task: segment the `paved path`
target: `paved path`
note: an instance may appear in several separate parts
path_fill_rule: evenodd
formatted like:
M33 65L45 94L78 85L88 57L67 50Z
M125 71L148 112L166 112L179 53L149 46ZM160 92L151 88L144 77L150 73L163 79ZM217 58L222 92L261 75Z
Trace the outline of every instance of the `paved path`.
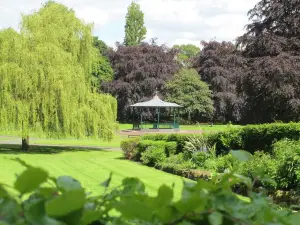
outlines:
M120 131L120 135L129 137L132 136L139 136L147 134L172 134L170 133L179 134L200 134L204 132L201 130L178 130L180 131L166 129L154 130L149 129L151 130L146 130L142 131L138 130L124 130ZM121 150L121 148L115 147L92 146L85 146L67 145L63 145L43 144L31 144L29 145L36 146L42 146L46 147L47 146L52 147L56 147L77 148L81 148L98 149L113 150L117 151ZM21 145L21 141L20 137L12 136L0 136L0 146L1 144L14 145ZM39 140L39 138L30 138L30 141Z
M122 148L112 147L93 146L85 146L67 145L62 145L44 144L29 144L32 146L51 147L63 147L70 148L85 149L106 150L120 151L121 149ZM0 136L0 141L0 145L21 145L21 139L17 137L5 136ZM38 138L30 138L30 141L34 140L38 140ZM7 138L7 140L1 140L1 139L5 139L3 138Z

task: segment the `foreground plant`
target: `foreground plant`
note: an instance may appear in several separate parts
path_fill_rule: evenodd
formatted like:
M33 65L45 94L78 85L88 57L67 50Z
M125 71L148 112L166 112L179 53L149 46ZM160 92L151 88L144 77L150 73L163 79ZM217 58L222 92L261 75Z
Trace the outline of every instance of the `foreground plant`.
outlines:
M251 179L236 174L232 172L214 177L211 181L185 182L182 191L182 197L178 200L174 200L173 189L165 185L160 186L156 197L150 196L146 193L144 184L136 178L125 178L119 187L110 188L111 177L101 184L106 189L99 195L88 194L78 181L71 177L65 176L54 178L42 169L31 166L22 161L17 159L26 169L18 175L13 187L0 185L0 225L15 224L77 225L92 224L176 224L186 225L191 224L229 225L233 224L242 225L257 225L261 224L278 225L297 225L300 218L300 214L285 210L281 210L270 202L265 196L251 192L252 184ZM248 198L241 198L234 194L231 189L232 185L243 182L248 188ZM237 152L236 157L247 158L243 153Z

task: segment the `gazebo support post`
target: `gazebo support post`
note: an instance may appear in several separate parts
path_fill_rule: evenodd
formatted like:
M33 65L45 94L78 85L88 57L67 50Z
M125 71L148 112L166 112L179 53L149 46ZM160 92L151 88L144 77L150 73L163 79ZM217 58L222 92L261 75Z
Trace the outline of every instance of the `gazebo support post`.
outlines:
M176 112L174 107L173 112L173 127L175 130L175 114Z
M142 109L141 112L141 130L143 128L142 123L143 123L142 116Z
M160 117L160 108L158 106L158 124L157 128L159 129Z

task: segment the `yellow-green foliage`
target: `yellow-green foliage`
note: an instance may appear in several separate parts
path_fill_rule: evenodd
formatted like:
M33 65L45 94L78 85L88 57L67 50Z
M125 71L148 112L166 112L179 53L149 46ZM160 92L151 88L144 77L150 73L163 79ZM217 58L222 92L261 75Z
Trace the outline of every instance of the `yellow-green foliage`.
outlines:
M91 74L93 66L97 59L97 51L92 44L92 27L77 19L73 11L58 3L48 2L37 12L22 17L20 33L10 29L0 31L0 88L1 92L0 101L0 119L1 129L22 131L22 136L28 135L29 131L42 131L49 135L58 137L71 136L79 137L86 136L99 137L105 139L110 139L116 126L116 118L117 104L115 99L109 95L93 93L91 86Z

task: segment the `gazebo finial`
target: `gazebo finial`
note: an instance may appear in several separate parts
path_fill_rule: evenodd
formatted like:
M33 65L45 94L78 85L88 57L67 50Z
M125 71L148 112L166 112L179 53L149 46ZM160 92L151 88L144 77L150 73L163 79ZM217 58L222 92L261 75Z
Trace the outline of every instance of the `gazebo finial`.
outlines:
M155 94L157 97L158 93L157 88L156 86Z

